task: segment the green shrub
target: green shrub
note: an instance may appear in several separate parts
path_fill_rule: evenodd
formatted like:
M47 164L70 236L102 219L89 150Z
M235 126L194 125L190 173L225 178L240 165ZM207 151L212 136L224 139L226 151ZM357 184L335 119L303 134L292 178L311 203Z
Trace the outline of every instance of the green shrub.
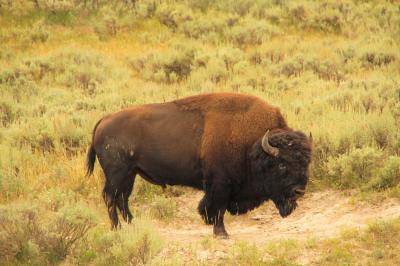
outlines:
M327 102L336 109L337 109L343 112L350 111L353 106L354 106L354 102L355 102L353 93L350 91L339 91L331 95L327 98Z
M154 185L144 180L138 176L137 175L135 182L133 195L134 195L136 201L141 202L149 202L157 195L163 194L162 193L162 188L159 186Z
M232 71L235 74L243 74L247 73L250 68L250 66L248 62L246 61L240 61L234 65ZM255 82L256 86L253 86L254 89L257 85Z
M8 126L16 120L17 120L20 115L20 110L16 108L15 104L11 104L10 102L6 101L1 101L0 104L0 124L5 127Z
M252 64L256 65L269 66L272 64L277 64L283 61L285 57L285 55L283 51L279 49L263 48L262 45L259 49L255 49L250 53L249 60ZM293 60L295 61L294 64L300 64L300 65L304 63L304 60L299 57ZM286 76L291 76L292 75L288 75ZM286 75L286 73L282 73L284 74Z
M368 240L373 239L381 244L386 246L386 247L394 245L397 245L398 241L393 241L395 242L391 241L399 238L400 232L400 224L398 219L393 219L391 220L379 220L369 225L367 230L364 234L366 235L365 240Z
M338 33L342 32L345 24L346 26L344 15L336 5L329 3L324 2L319 4L315 3L311 3L308 5L296 5L289 9L287 20L288 20L289 24L293 25L301 29L310 29L320 31L326 33Z
M347 63L355 58L356 54L356 49L351 45L346 47L337 49L336 53L340 56L342 63Z
M167 198L164 196L162 196L157 195L152 199L151 203L151 207L150 212L152 216L158 219L165 220L169 220L174 217L175 214L177 209L176 204L176 202L171 198Z
M379 115L371 116L368 122L367 131L370 138L374 144L380 148L391 152L396 153L397 149L398 149L396 141L398 138L398 129L394 118L391 113L385 110Z
M326 10L326 7L321 6L320 10L314 15L312 23L312 27L315 29L325 32L341 33L344 23L342 15L339 11L334 9L330 9Z
M263 251L253 244L253 245L243 242L239 242L239 243L232 247L231 254L232 252L231 256L226 257L226 264L231 265L264 265L265 263L263 256Z
M49 32L46 28L43 21L39 21L34 25L29 33L29 37L31 41L35 43L37 42L41 42L43 43L47 41L49 37Z
M45 11L46 19L49 24L58 24L66 26L71 25L79 15L87 15L89 10L93 10L98 9L101 4L101 1L95 0L78 1L70 0L42 0L40 1L33 1L37 4L36 8L40 9Z
M9 164L2 162L0 173L0 191L2 195L3 200L7 200L11 198L15 198L24 194L27 190L26 186L23 179L20 174L20 169L14 165L14 162L6 162ZM13 155L9 155L10 157Z
M244 59L244 54L241 50L237 48L227 47L223 47L217 51L217 56L219 57L224 61L226 69L228 70L232 70L235 65L236 64Z
M42 1L37 1L37 6L38 8L42 8L47 10L55 12L64 11L72 11L74 7L74 1L72 0L57 0L53 1L46 0Z
M0 239L0 263L13 262L17 264L23 263L46 264L53 264L62 260L70 253L74 247L75 243L85 237L89 229L94 226L95 216L89 211L87 206L79 204L73 207L64 207L58 212L53 214L53 220L47 225L41 218L44 210L30 204L28 205L19 205L9 206L10 208L0 210L0 226L1 230Z
M65 258L70 252L76 242L86 236L88 230L94 226L96 222L96 217L93 212L91 212L88 206L78 204L74 207L68 206L63 207L57 212L55 220L51 226L51 245L46 247L50 252L48 255L51 262L59 261Z
M110 231L107 229L98 228L89 235L89 241L79 247L79 251L75 259L75 263L80 264L109 265L145 265L151 262L154 257L160 252L162 246L162 242L160 238L156 233L151 223L148 219L140 218L136 218L131 226L125 227L117 231Z
M0 48L0 60L5 60L9 62L12 62L15 57L15 55L12 51L11 49L4 48ZM2 36L2 32L0 32L0 38L4 40L4 36Z
M37 94L39 89L37 85L29 74L26 71L28 70L23 66L19 66L15 68L10 70L6 70L0 73L0 87L3 91L3 93L6 93L16 100L18 103L32 96Z
M321 264L325 264L325 263L329 262L333 263L329 265L351 265L355 263L355 259L353 255L352 257L351 249L347 247L345 247L337 243L332 243L333 248L329 248L329 252L324 251L322 255L320 261Z
M99 40L104 41L108 40L111 37L115 37L120 30L122 26L116 10L108 8L102 8L99 13L101 13L98 15L102 18L97 21L95 27L94 25L94 30L97 35L98 35L99 39Z
M359 100L361 103L366 113L367 113L371 112L375 110L379 107L382 107L380 108L382 112L382 108L383 110L381 103L377 101L376 97L370 93L366 92L368 93L362 93L359 98Z
M362 56L361 54L360 60L363 66L367 68L379 67L387 65L395 61L396 57L392 54L383 52L375 52L371 51L373 52L365 52Z
M214 33L218 35L221 35L225 26L223 21L218 18L210 18L202 16L201 17L191 20L186 21L182 26L183 33L188 37L198 39L205 36L209 35L210 33Z
M315 61L310 64L310 67L317 76L321 79L334 81L339 84L339 83L345 79L345 74L343 73L342 66L336 63L333 63L329 61L325 61L315 62Z
M225 13L231 13L236 14L240 16L244 16L249 13L250 9L255 5L255 1L247 0L227 0L223 1L216 1L216 8L221 11Z
M78 197L73 191L59 187L54 187L42 192L37 196L37 203L46 206L46 209L53 212L57 212L61 209L66 206L71 206L75 204L77 200Z
M226 68L225 61L224 63L223 59L217 58L211 58L207 65L206 72L207 70L207 75L209 79L210 80L215 83L218 83L224 80L228 77L228 71Z
M179 197L184 193L184 189L182 187L174 186L167 186L165 189L160 186L151 184L138 176L136 176L133 194L135 198L134 200L139 202L150 203L154 203L155 209L172 199L168 199L171 197ZM172 209L175 209L176 206L171 206ZM173 205L175 203L170 203ZM158 198L155 200L153 199Z
M66 50L53 55L48 59L50 62L50 71L46 72L53 78L60 83L69 87L77 87L82 89L89 94L93 94L99 84L104 84L108 79L115 78L122 78L117 71L113 68L112 64L109 64L106 59L99 54L89 50L85 51L80 51Z
M142 2L135 2L135 11L136 15L140 18L150 18L154 16L157 9L157 1L144 1Z
M20 129L13 131L11 136L13 144L20 148L26 147L30 147L32 151L49 152L54 151L56 143L56 137L52 129L47 127L45 124L42 128L27 129Z
M306 9L303 5L299 5L289 9L289 19L291 24L304 27L304 24L307 20L309 15L307 10Z
M59 141L60 143L65 149L68 154L77 154L77 152L86 150L87 144L88 144L87 133L83 128L73 123L72 123L64 125L60 128L58 133L59 135Z
M262 44L266 40L272 36L277 35L279 31L277 28L262 21L256 20L252 20L248 19L236 25L235 25L226 32L227 39L241 46L246 45L257 45Z
M13 262L26 262L30 261L38 263L42 260L38 245L31 239L40 237L41 235L40 229L38 223L38 210L34 207L22 207L18 206L18 209L13 211L6 209L3 206L0 210L0 262L5 264Z
M85 93L92 96L98 88L99 85L103 85L108 81L115 78L122 81L127 77L127 73L120 69L117 69L102 56L92 50L63 49L62 51L57 51L47 56L39 58L33 58L25 59L22 64L16 66L10 70L0 73L0 85L3 84L9 88L11 94L18 100L31 95L37 93L37 84L55 84L75 88L80 88Z
M165 3L161 3L158 7L156 11L156 16L161 24L162 24L175 31L182 24L187 21L189 21L193 19L193 15L190 9L183 5L177 4L172 6Z
M201 12L205 12L212 5L214 1L210 0L188 0L188 3L190 7L194 10L200 10Z
M300 57L297 57L283 63L281 68L280 73L286 76L287 77L295 76L296 77L300 75L305 69L305 64L304 59Z
M359 149L353 149L348 153L335 157L329 158L325 165L327 178L336 186L340 188L353 188L368 183L377 172L377 171L382 164L383 156L382 152L373 148L366 147Z
M134 60L130 62L130 66L136 70L144 79L158 82L163 83L163 82L170 83L177 82L181 81L189 76L191 72L195 54L193 48L189 47L185 47L177 45L171 51L148 55L147 57L141 57Z
M378 172L377 177L371 180L364 188L368 190L375 190L379 191L386 190L386 189L394 187L400 184L400 157L396 156L390 156L389 158L385 160L385 162L383 166Z
M210 59L213 55L207 51L202 50L195 52L194 61L194 67L197 68L206 67Z

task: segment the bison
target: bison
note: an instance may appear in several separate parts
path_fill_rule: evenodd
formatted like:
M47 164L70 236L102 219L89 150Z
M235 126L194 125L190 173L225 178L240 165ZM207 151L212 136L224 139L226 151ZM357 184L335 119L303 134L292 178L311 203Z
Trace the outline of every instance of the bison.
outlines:
M308 169L311 158L311 140L299 131L295 131L288 127L278 108L271 106L257 97L230 93L215 93L184 98L169 102L136 106L106 116L96 123L93 132L92 142L87 155L87 175L92 174L97 156L105 175L104 198L113 229L119 226L117 207L128 224L132 219L128 201L137 174L150 183L161 186L172 185L187 186L204 191L204 196L199 203L198 211L206 224L213 224L214 236L228 237L224 224L224 213L243 214L257 207L265 201L272 200L283 218L287 216L297 207L296 199L304 195L308 179Z

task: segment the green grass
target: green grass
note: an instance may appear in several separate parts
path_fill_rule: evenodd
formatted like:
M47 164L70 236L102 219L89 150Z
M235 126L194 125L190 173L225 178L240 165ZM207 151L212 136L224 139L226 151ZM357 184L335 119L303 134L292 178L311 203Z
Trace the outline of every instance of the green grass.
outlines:
M0 1L0 202L3 214L19 217L21 213L8 214L17 204L35 203L38 212L45 205L44 214L34 221L45 240L30 239L21 229L19 242L12 242L11 255L0 256L0 260L10 264L37 264L61 262L99 264L114 260L121 264L133 262L161 264L163 260L155 255L161 249L139 231L130 238L120 233L108 233L108 222L100 195L104 179L99 166L91 178L84 177L85 152L91 139L91 132L96 121L104 115L132 105L167 101L194 94L225 91L252 94L280 107L290 126L312 134L315 142L310 189L316 190L326 188L356 190L355 200L378 202L385 198L400 197L400 73L400 13L395 1L307 1L230 0L172 1L162 2L150 0L137 1L134 5L125 1L71 1L38 1L39 7L28 1ZM273 245L266 248L273 258L263 257L258 248L245 243L232 253L243 264L289 265L300 256L299 251L316 249L319 255L317 263L329 265L357 263L359 258L355 253L359 246L366 249L367 240L351 235L352 242L345 238L322 242L322 248L307 248L298 243L281 243L282 254ZM53 236L60 233L51 217L64 208L73 210L76 203L87 204L98 211L94 214L100 225L88 231L62 252L51 250L44 255L38 255L49 248ZM147 210L136 209L138 215L150 215L153 219L168 223L174 219L178 209L174 197L187 191L170 187L161 197L162 189L136 180L135 201L147 206ZM399 259L378 241L366 251L360 250L363 262L373 264L381 257L389 264ZM117 237L127 247L143 246L150 250L145 256L121 249L112 238ZM381 230L398 230L398 222L392 222ZM19 225L22 229L29 220L18 218ZM170 265L179 264L180 258L173 257ZM375 231L367 231L361 235L372 237ZM55 226L47 228L46 222Z

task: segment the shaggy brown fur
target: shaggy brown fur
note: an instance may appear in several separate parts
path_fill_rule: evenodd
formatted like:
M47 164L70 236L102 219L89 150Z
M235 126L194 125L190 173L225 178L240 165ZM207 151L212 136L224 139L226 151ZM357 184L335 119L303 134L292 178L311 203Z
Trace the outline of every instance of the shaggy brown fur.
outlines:
M266 200L273 199L282 216L288 216L296 206L295 200L299 191L304 191L308 178L308 166L310 162L311 146L307 138L300 132L292 131L287 125L278 108L274 107L255 97L246 95L227 93L194 96L166 103L144 105L126 109L103 118L95 127L93 135L93 142L88 154L88 173L92 173L96 154L107 178L103 194L113 227L117 227L118 221L116 206L120 209L126 221L133 219L128 207L128 198L132 190L135 175L138 174L151 183L163 186L167 185L183 185L205 190L205 195L199 204L199 211L206 223L214 224L214 234L227 236L223 222L224 211L239 214L244 213L258 206ZM280 149L279 155L275 157L265 152L261 146L261 137L270 129L270 144Z

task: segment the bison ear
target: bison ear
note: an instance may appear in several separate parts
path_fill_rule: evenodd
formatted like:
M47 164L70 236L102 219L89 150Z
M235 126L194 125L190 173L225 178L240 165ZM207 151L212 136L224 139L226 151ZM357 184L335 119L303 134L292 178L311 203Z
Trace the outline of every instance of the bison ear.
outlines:
M275 147L272 146L269 142L269 129L263 137L261 143L263 149L266 153L271 155L275 157L279 154L279 149Z

